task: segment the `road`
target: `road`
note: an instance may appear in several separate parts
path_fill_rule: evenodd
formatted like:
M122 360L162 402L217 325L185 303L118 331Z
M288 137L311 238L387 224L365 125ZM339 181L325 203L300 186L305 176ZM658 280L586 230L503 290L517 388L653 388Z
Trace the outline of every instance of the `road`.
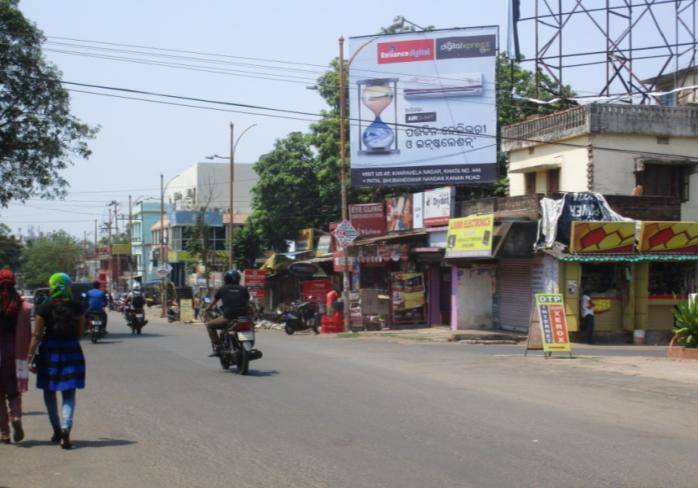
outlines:
M258 333L258 344L266 356L252 365L252 374L244 377L220 370L215 360L206 357L209 350L202 327L151 322L140 337L131 337L118 316L112 314L109 339L96 345L84 343L88 364L88 388L79 393L74 433L75 449L67 452L47 442L51 431L36 389L25 395L27 441L17 446L0 446L0 486L7 487L230 487L553 487L696 487L695 450L698 443L698 426L693 415L698 405L698 392L690 385L562 366L563 361L519 356L520 348L451 344L408 343L302 335L290 337L271 331Z

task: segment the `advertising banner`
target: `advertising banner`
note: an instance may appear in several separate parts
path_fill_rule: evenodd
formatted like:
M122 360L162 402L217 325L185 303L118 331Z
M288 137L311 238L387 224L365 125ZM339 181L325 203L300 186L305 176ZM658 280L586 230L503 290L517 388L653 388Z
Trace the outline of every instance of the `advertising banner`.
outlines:
M455 202L455 189L452 187L443 187L430 190L424 192L424 223L425 227L436 227L448 225L449 220L453 214Z
M323 255L331 253L331 235L324 235L319 237L316 252L317 255Z
M192 299L186 299L182 298L184 299L180 299L179 305L180 309L180 320L185 323L192 323L194 320L194 315L193 310Z
M412 194L390 198L386 202L386 218L387 232L409 230L413 228Z
M333 270L336 272L350 271L354 271L357 259L358 258L346 255L344 251L335 251L333 254Z
M314 230L311 228L306 228L299 231L297 239L295 242L295 252L306 251L310 251L314 249L314 241L313 243L314 235Z
M495 70L498 39L498 27L477 27L350 38L350 57L354 57L349 72L350 115L352 122L350 130L352 185L361 187L384 186L409 186L451 184L478 184L492 182L496 180L496 135L497 131Z
M449 220L445 258L482 257L490 257L492 253L492 249L494 218L493 214L478 215L454 219Z
M386 226L385 207L383 203L371 203L367 204L355 204L349 206L349 212L351 224L359 231L359 237L383 235L386 231Z
M413 229L420 229L424 228L424 192L413 194Z
M569 339L563 298L561 294L535 294L535 304L541 335L543 351L547 353L558 352L571 352L571 345Z
M698 252L698 222L674 222L642 221L641 226L640 237L638 245L638 250L642 252L662 252L666 251L688 253L694 253Z
M635 234L635 222L595 222L573 221L572 225L570 243L570 252L577 253L632 253L634 248Z
M425 288L424 277L422 273L411 273L400 272L391 274L391 278L393 323L419 323L424 319L425 297Z
M248 289L250 296L260 302L264 300L265 292L264 288L265 286L266 273L262 270L258 269L245 269L243 272L243 276L244 284Z
M120 243L118 244L112 244L111 249L113 255L131 256L131 249L131 243Z
M309 280L303 281L302 285L303 301L311 301L317 303L324 303L326 296L332 289L332 285L329 279L320 279L316 280Z

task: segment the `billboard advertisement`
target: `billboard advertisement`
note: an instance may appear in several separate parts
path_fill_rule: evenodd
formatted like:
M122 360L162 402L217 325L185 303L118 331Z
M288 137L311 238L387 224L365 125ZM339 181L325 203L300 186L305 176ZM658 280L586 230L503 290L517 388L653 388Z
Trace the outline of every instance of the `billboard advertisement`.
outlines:
M452 215L455 204L455 188L451 187L442 187L424 192L424 225L427 227L436 227L448 225L449 220Z
M412 194L389 198L386 202L386 218L387 232L409 230L413 228L413 220L412 205L413 203Z
M370 236L375 236L385 234L386 228L385 208L383 203L370 203L368 204L355 204L349 206L349 212L351 224L359 231L359 237Z
M446 254L446 258L490 257L492 253L493 232L494 218L494 214L485 214L453 219L449 221L447 237Z
M350 57L354 57L349 69L351 167L352 185L360 187L483 184L496 180L496 136L495 69L498 44L498 28L494 26L350 38Z

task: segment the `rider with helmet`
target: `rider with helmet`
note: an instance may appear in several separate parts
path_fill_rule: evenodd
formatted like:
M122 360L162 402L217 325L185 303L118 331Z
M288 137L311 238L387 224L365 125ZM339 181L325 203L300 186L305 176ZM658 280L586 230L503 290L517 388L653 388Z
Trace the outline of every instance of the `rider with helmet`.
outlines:
M101 285L99 281L94 281L90 290L85 293L85 296L87 300L87 315L99 316L102 320L105 334L106 333L107 321L107 315L105 311L105 308L107 304L107 297L105 292L101 290Z
M211 357L220 355L219 348L221 341L218 330L224 330L229 326L231 321L246 315L250 297L249 293L246 287L240 285L240 273L236 270L225 272L224 279L224 284L216 293L212 302L207 308L207 310L213 310L220 301L222 306L223 315L206 323L206 326L214 351Z

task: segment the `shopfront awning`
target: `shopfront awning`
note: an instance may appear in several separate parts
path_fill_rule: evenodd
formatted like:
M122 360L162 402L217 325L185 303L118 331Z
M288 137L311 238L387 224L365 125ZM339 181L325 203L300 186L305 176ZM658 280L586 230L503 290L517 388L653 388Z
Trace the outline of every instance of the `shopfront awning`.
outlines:
M617 254L571 254L555 249L545 249L544 253L552 256L562 262L602 263L629 262L670 262L693 261L698 261L698 254L649 253Z
M397 232L391 232L384 235L360 238L355 241L352 245L355 246L369 245L373 244L405 240L416 237L424 237L428 233L426 229L418 229L414 230Z

